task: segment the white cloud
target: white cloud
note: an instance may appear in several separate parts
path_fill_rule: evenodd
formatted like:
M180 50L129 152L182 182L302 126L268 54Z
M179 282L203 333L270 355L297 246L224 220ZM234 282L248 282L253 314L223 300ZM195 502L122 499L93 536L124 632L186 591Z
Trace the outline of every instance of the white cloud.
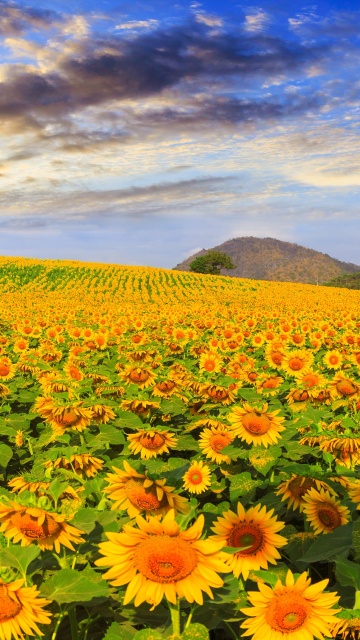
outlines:
M210 27L219 27L223 25L223 20L220 18L216 16L211 15L202 13L197 13L196 17L196 21Z
M117 30L128 30L143 29L141 28L147 29L156 27L158 24L158 20L152 19L148 19L150 20L138 21L132 20L115 26L116 31Z
M270 16L261 9L254 9L250 14L246 15L245 23L245 27L246 31L251 32L257 32L262 31L269 21Z

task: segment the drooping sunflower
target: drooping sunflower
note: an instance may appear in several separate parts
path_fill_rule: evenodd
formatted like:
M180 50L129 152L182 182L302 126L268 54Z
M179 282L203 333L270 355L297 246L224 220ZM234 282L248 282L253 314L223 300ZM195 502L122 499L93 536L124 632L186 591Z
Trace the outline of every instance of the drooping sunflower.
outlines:
M61 456L53 461L51 459L44 464L45 468L56 469L61 468L71 470L79 476L84 476L90 478L95 476L98 472L102 470L104 463L101 459L90 455L90 454L79 453L75 454L71 454L69 457Z
M183 477L183 488L192 493L199 494L204 492L210 487L211 483L211 471L208 465L207 465L202 461L193 461Z
M235 436L231 430L226 426L211 426L210 428L206 428L200 433L199 446L208 459L219 464L223 462L228 463L230 462L230 457L220 452L234 441Z
M59 553L61 544L70 549L74 550L72 543L78 544L85 541L80 535L84 532L70 525L65 522L65 516L36 507L28 507L13 501L6 504L0 504L0 531L7 537L13 540L14 543L21 542L21 546L26 547L36 541L42 550L51 550L55 548L56 553Z
M334 496L330 495L329 491L322 489L318 492L315 488L311 488L303 498L304 504L303 511L311 525L316 533L330 533L336 528L345 524L349 521L350 512L348 508L341 505L340 501Z
M35 586L27 587L23 587L24 582L23 578L12 582L5 583L0 579L0 640L22 640L29 635L34 636L35 634L39 637L43 635L37 624L50 624L51 613L42 609L52 601L38 597L39 593Z
M228 405L234 402L235 398L234 392L241 386L239 383L231 383L228 388L222 385L211 384L207 384L201 385L200 390L201 396L208 398L215 403L219 403L224 405Z
M151 415L151 411L156 411L154 410L160 409L160 402L154 402L144 399L135 399L133 400L125 400L121 402L121 408L127 411L130 411L137 414L147 418Z
M78 431L84 431L91 422L93 415L92 408L83 407L81 401L73 402L67 405L60 405L51 397L45 398L39 396L35 402L33 410L46 420L51 426L54 432L59 434L63 434L67 428Z
M351 402L354 398L358 399L360 396L360 385L356 381L351 378L347 376L340 370L329 383L329 387L330 387L333 398L340 399L344 400L346 403L349 399Z
M241 626L245 631L242 636L252 636L254 640L307 640L311 640L315 637L321 640L331 636L331 628L337 621L336 615L341 609L333 609L340 597L335 593L322 593L330 581L326 580L311 585L311 579L307 577L306 572L300 575L296 581L290 569L286 577L285 586L279 580L273 589L265 584L258 583L259 592L248 592L248 598L252 607L241 609L244 614L249 617Z
M97 424L105 424L112 420L116 418L116 415L112 408L104 404L95 404L88 408L90 408L92 412L92 420Z
M121 533L105 533L109 540L99 544L100 553L104 556L94 563L98 566L111 568L102 576L116 586L128 585L124 599L124 606L134 599L135 608L145 601L154 608L165 598L174 605L178 598L184 597L188 602L203 605L203 592L213 599L212 588L222 587L223 581L217 573L226 573L230 571L222 559L220 551L222 544L211 540L200 540L204 524L204 516L200 515L189 529L182 531L175 521L175 512L171 511L160 521L152 516L147 520L139 516L136 520L138 528L125 524Z
M344 613L349 614L353 617L340 618L340 616L336 622L331 628L332 633L331 634L331 638L341 638L341 640L358 640L360 636L360 619L356 613L350 610L340 612L344 615Z
M276 564L276 560L281 557L277 549L287 544L287 539L277 533L285 526L285 522L281 522L273 515L274 510L266 511L266 507L259 504L250 508L246 511L241 503L237 504L237 514L230 510L223 513L223 517L218 518L211 529L216 534L210 538L222 542L224 546L239 548L238 552L224 554L225 561L229 566L237 579L242 574L246 581L250 571L268 568L268 563Z
M188 499L173 493L175 488L166 486L166 480L162 479L151 481L146 475L140 474L135 470L124 460L123 464L125 471L112 466L114 473L106 475L106 479L109 484L103 491L114 501L112 509L121 509L126 510L131 519L142 513L154 515L163 515L172 509L179 513L185 513L189 510Z
M301 513L305 507L304 497L310 489L314 488L318 490L325 489L336 495L334 491L324 482L314 478L293 474L292 478L279 484L276 493L277 496L282 496L281 501L288 501L287 505L289 509L291 508L294 510L299 509Z
M170 398L172 395L181 393L182 389L182 386L180 382L174 379L174 377L170 377L162 379L157 382L152 390L152 395L156 397Z
M274 375L268 375L262 374L257 378L256 382L257 392L265 396L276 396L279 392L279 388L283 382L283 378L279 376Z
M142 459L148 459L164 453L169 453L169 449L176 448L177 440L175 434L171 433L167 430L149 429L142 429L137 431L137 433L128 435L127 439L130 443L129 448L132 453L136 455L140 453Z
M135 367L131 364L126 366L121 374L119 374L126 384L135 384L141 389L150 387L154 385L156 380L156 376L154 373L154 371L149 368L143 367Z
M323 439L319 446L321 450L329 452L333 454L336 460L336 463L351 469L360 462L360 437L353 436L355 437L339 437Z
M242 407L234 407L227 417L233 426L233 433L248 444L252 445L261 445L267 448L268 446L278 442L281 437L280 433L286 429L282 424L286 418L277 415L279 410L268 412L268 404L266 403L261 407L251 407L248 403L244 403Z

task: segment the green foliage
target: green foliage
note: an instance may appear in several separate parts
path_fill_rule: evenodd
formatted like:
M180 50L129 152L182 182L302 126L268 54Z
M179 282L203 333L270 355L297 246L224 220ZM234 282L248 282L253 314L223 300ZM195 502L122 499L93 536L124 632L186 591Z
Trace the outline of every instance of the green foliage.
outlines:
M232 269L236 268L231 259L228 255L224 253L219 251L211 250L203 256L198 256L195 260L190 263L190 271L198 273L208 274L215 275L219 275L222 269Z

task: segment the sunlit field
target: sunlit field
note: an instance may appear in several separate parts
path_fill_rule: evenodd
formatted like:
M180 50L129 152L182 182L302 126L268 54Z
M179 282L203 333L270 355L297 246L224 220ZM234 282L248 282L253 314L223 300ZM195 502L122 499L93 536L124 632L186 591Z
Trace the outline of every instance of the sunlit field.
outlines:
M360 633L360 482L357 471L360 459L360 292L318 286L246 280L148 268L73 262L0 258L0 479L0 640L40 638L47 640L159 640L163 638L234 640L243 636L260 640L306 640L330 638L357 640Z

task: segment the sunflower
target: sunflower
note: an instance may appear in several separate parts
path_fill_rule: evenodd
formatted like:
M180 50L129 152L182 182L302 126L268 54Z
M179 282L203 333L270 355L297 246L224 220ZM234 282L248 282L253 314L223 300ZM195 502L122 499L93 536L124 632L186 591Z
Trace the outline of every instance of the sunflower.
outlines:
M62 435L66 429L70 429L79 431L83 431L90 424L93 417L93 413L92 409L83 407L80 401L67 405L57 406L52 397L38 397L35 402L33 410L37 413L49 423L55 433Z
M322 440L319 447L321 450L329 452L334 455L337 464L344 466L350 469L360 462L360 438L355 436L353 437L339 437Z
M338 618L336 623L332 628L332 638L341 638L341 640L358 640L360 635L360 619L355 613L354 617L348 618ZM354 612L350 610L350 615L354 613Z
M21 546L25 547L36 541L42 550L51 550L55 548L56 553L59 553L61 544L74 551L73 542L77 544L85 541L80 535L84 532L72 526L68 525L65 521L65 517L56 513L51 513L43 509L36 507L27 507L16 502L9 502L9 504L0 504L0 531L7 537L13 540L14 543L21 542Z
M211 350L201 354L199 364L200 373L208 372L209 373L218 373L223 365L223 361L219 354L215 351L211 351Z
M15 365L11 363L10 359L6 357L2 357L0 361L0 381L2 382L6 380L9 380L13 378L16 372L16 367Z
M174 494L174 488L165 485L166 479L161 479L152 481L145 475L137 473L125 460L123 464L125 471L112 466L114 473L106 476L109 485L103 490L114 502L112 509L126 510L130 518L133 518L145 511L146 515L150 514L155 515L162 515L173 509L177 512L181 513L185 513L189 511L188 502L186 498Z
M126 384L136 384L140 388L147 388L153 386L156 378L153 371L151 369L143 367L135 367L131 364L126 366L121 374L119 374Z
M11 391L9 387L1 383L0 384L0 397L5 397L11 393Z
M169 448L176 448L177 440L174 434L166 430L148 429L150 430L142 429L133 434L129 435L128 434L127 439L130 443L129 448L134 455L140 454L142 459L148 459L164 453L169 453Z
M313 354L304 349L302 350L294 350L287 352L282 362L281 367L287 374L298 378L309 370L313 361Z
M304 503L303 511L311 525L316 533L330 533L336 528L345 524L349 521L350 512L348 508L341 505L339 501L327 491L321 488L319 492L315 488L311 488L303 498Z
M227 416L229 421L233 426L233 433L248 444L253 445L261 445L267 448L268 446L278 442L281 437L280 433L286 429L282 424L286 418L278 416L279 410L268 412L268 404L266 403L261 407L251 407L248 403L244 403L243 407L234 407L231 413Z
M234 393L240 386L240 384L231 383L228 388L224 386L213 384L207 384L201 385L200 390L201 396L209 398L212 402L219 403L224 405L228 405L235 401L235 397Z
M204 492L210 487L211 483L211 471L208 465L207 465L202 461L193 461L187 471L183 477L183 488L192 493L199 494Z
M92 412L92 420L97 424L105 424L112 420L116 418L115 412L109 406L102 404L95 404L88 408L90 408Z
M212 426L203 430L200 435L199 446L208 459L220 465L222 462L229 463L230 461L230 457L220 452L234 441L235 436L226 425L222 426Z
M283 378L279 376L273 375L268 375L262 374L257 378L256 382L257 392L260 394L267 396L276 396L279 392L279 388L283 382Z
M288 500L287 507L294 510L299 509L301 513L304 509L304 497L310 489L315 488L318 490L325 489L336 495L334 491L324 482L313 478L293 474L291 479L280 483L275 495L282 496L281 501Z
M268 563L276 564L276 560L280 558L277 549L287 544L287 539L277 533L285 526L285 522L280 522L273 515L274 510L267 512L266 507L259 504L245 511L241 503L237 504L237 514L230 510L223 513L223 517L218 518L211 529L216 534L210 538L220 542L225 546L241 549L239 551L223 556L237 579L241 573L246 581L250 571L268 568Z
M318 387L322 388L326 385L327 379L323 375L316 371L309 369L307 372L302 374L298 377L297 382L300 386L306 389L311 391L313 387Z
M48 605L51 601L44 598L38 598L39 592L35 586L29 587L23 587L24 582L23 578L15 581L7 583L0 580L0 640L23 640L26 636L23 634L34 636L36 633L38 637L43 635L37 624L50 624L51 613L43 610L44 606Z
M311 585L311 579L307 577L306 572L302 573L296 581L292 572L288 570L284 586L279 579L274 588L270 588L267 584L258 584L259 592L249 592L248 597L252 607L241 609L244 614L249 617L241 626L245 631L242 636L252 636L254 640L311 640L315 637L321 640L331 636L331 628L337 621L336 614L341 610L332 608L338 602L339 596L335 593L322 593L328 584L328 579Z
M44 491L47 490L50 485L50 481L36 480L26 479L26 477L19 476L11 479L7 484L11 489L11 493L21 493L25 491L29 491L38 495L44 495Z
M203 605L203 591L213 599L212 588L222 587L223 581L217 573L228 573L229 569L222 560L220 551L222 544L211 540L200 540L204 524L204 516L200 515L189 529L182 531L176 521L172 510L160 521L152 516L147 520L139 516L136 520L138 528L125 524L121 533L105 533L109 540L99 544L100 553L104 556L94 563L98 566L110 567L103 577L111 581L114 586L128 585L126 591L123 604L127 605L134 597L135 608L145 601L155 607L165 598L175 605L178 598L184 597L188 602Z
M151 412L160 409L160 403L147 400L143 399L136 399L132 400L125 400L121 402L121 408L126 411L130 411L136 414L148 418L151 414Z
M359 397L360 385L354 380L348 377L340 370L335 376L329 383L329 384L333 398L338 398L346 401L348 400L352 400Z
M343 360L343 356L342 355L339 351L335 350L330 350L329 349L323 358L323 362L326 367L330 369L334 369L335 370L340 368L342 364Z
M273 343L275 342L271 342L266 345L265 351L265 359L267 363L271 368L280 369L285 356L284 346L280 342Z
M104 463L101 459L87 454L79 453L77 454L73 454L68 457L62 456L53 461L49 460L44 464L45 468L52 469L63 469L72 470L77 475L81 477L84 476L88 478L94 477L98 472L102 470Z
M175 393L179 393L182 389L182 385L177 381L170 378L166 378L159 381L154 387L152 391L152 395L159 397L167 398L171 397Z

